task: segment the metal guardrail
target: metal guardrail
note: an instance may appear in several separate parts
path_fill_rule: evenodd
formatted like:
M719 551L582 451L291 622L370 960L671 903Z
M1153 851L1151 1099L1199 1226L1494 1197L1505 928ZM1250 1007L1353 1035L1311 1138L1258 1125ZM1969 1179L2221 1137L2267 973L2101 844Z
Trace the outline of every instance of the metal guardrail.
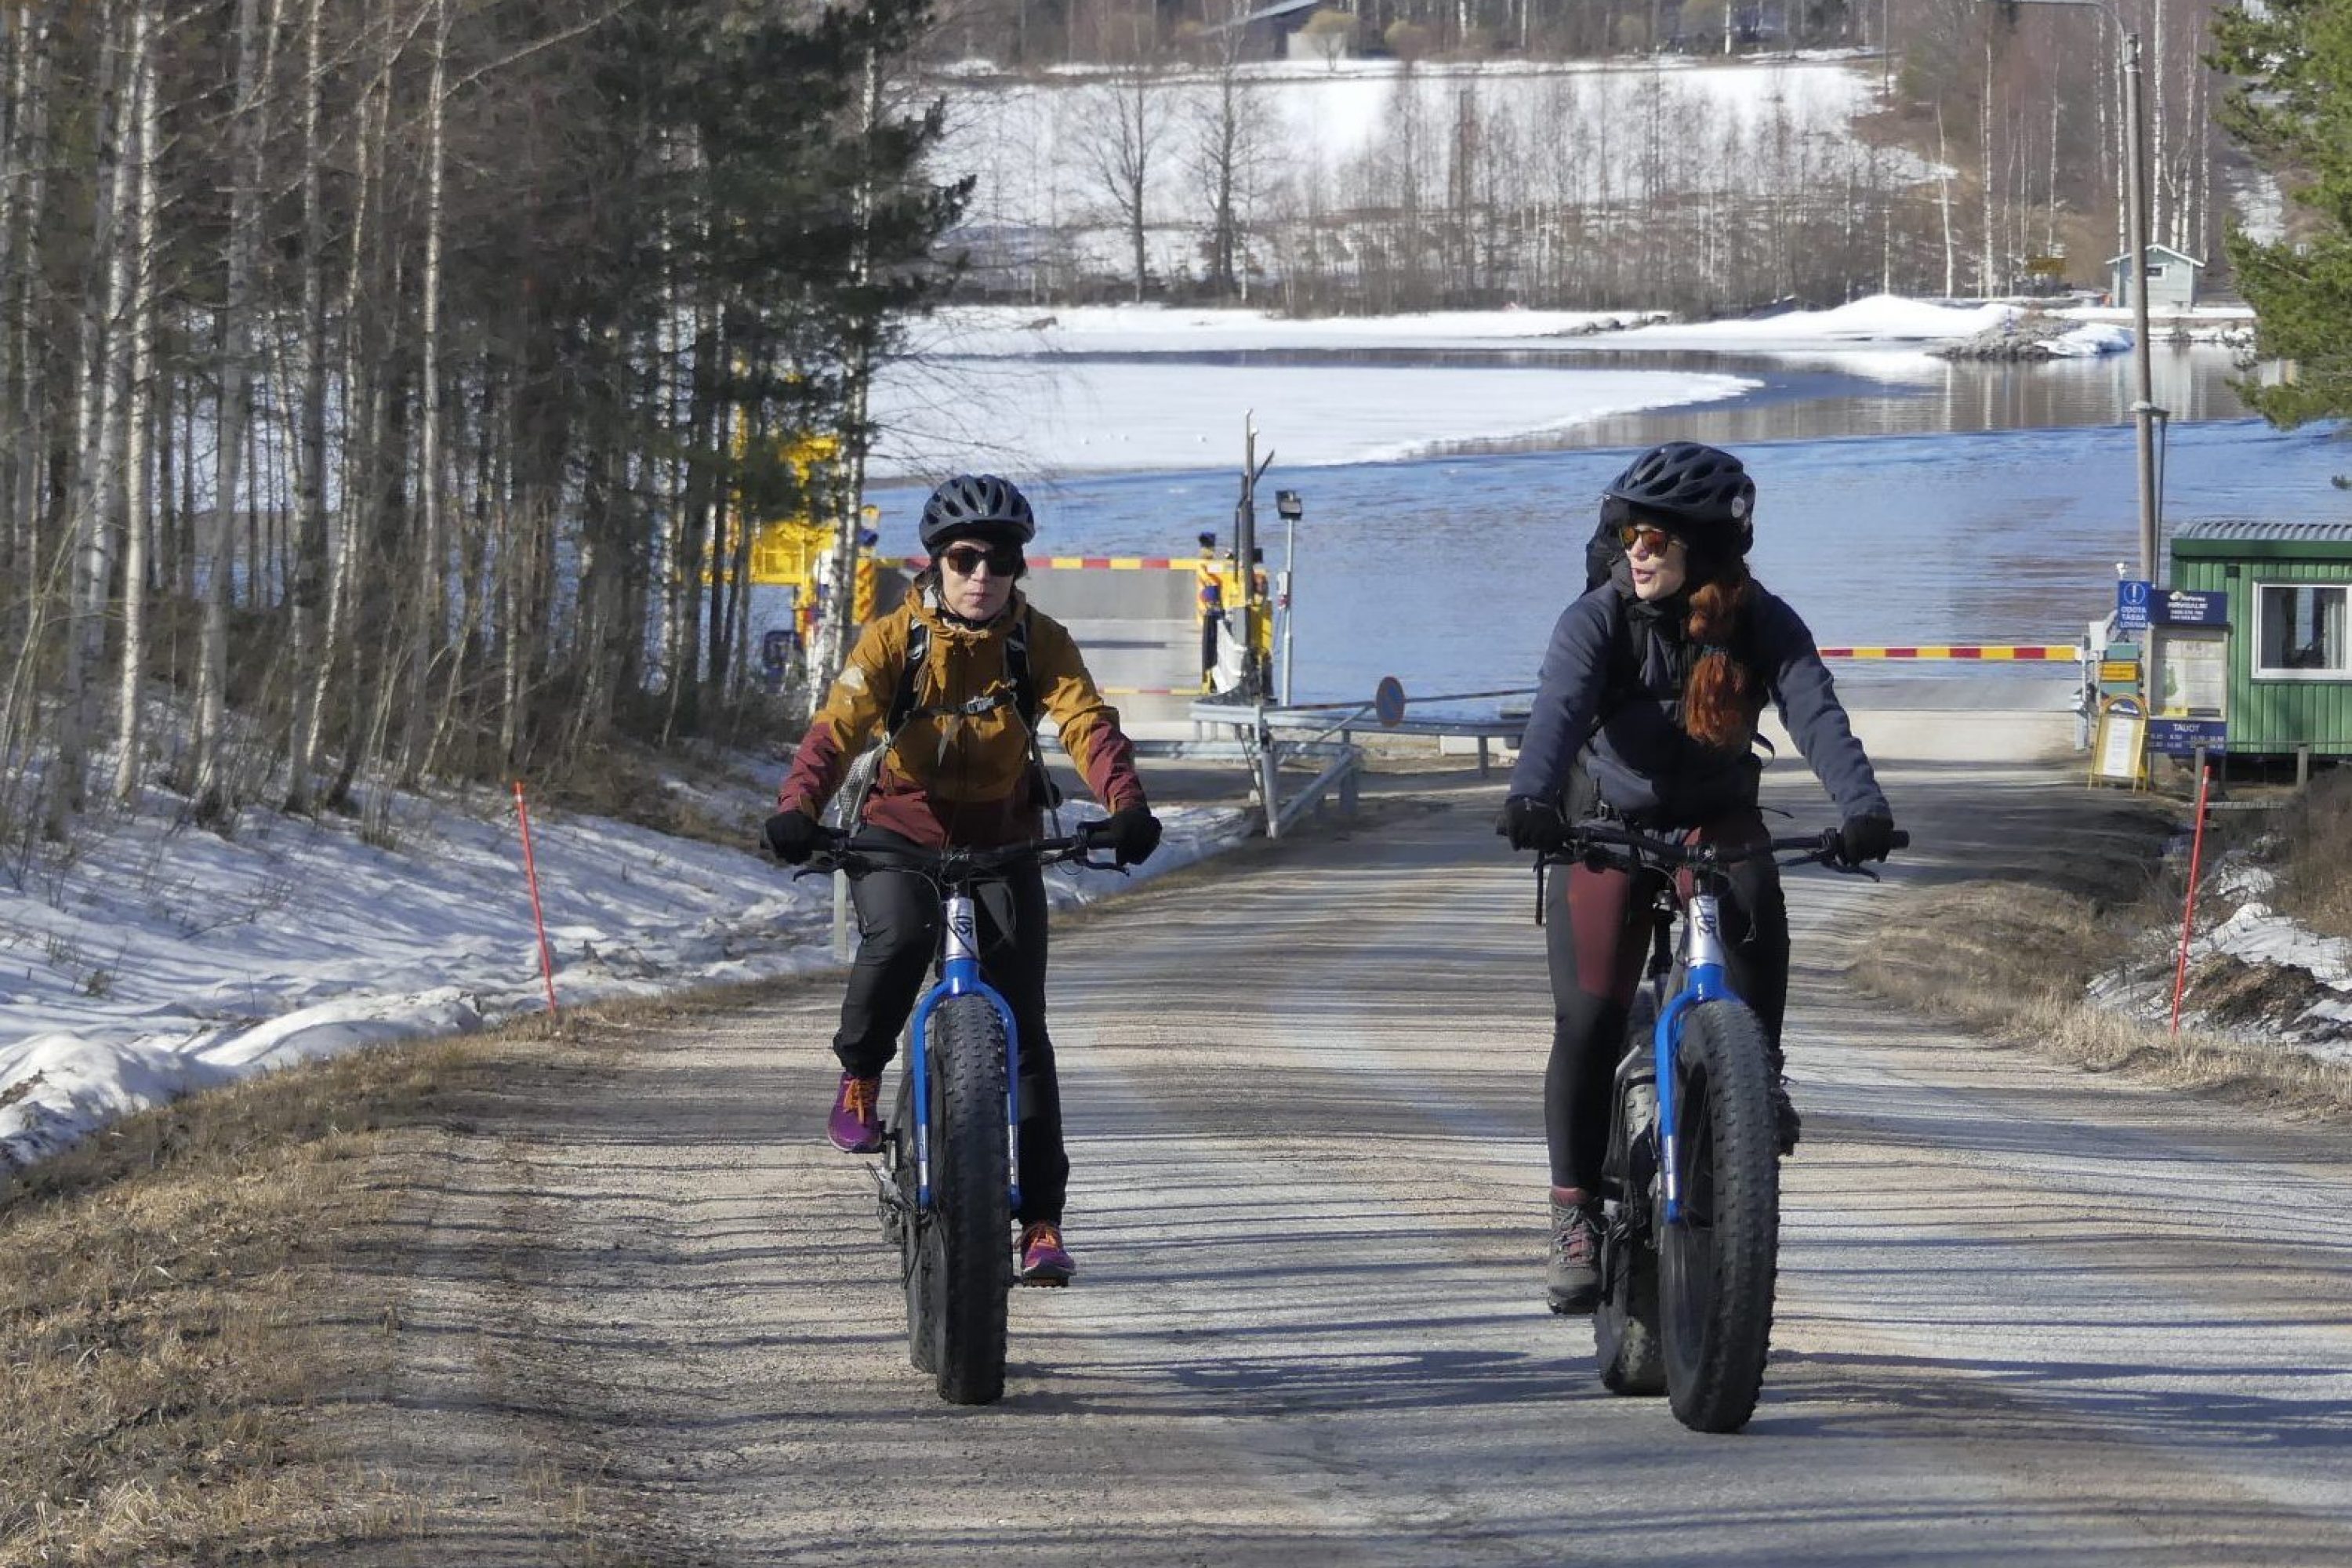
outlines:
M1276 733L1277 730L1315 727L1286 722L1297 711L1230 703L1194 703L1190 714L1196 725L1232 731L1232 739L1205 738L1159 743L1171 749L1160 753L1188 759L1229 758L1247 763L1270 839L1278 839L1307 812L1320 805L1336 788L1341 811L1353 815L1365 753L1347 739L1332 740L1341 726L1331 722L1306 739ZM1317 764L1316 774L1283 798L1284 764L1302 761Z

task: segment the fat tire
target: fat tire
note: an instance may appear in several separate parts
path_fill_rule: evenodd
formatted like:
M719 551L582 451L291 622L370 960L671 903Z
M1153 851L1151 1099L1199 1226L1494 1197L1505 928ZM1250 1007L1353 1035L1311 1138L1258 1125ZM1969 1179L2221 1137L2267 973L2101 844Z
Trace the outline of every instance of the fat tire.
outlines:
M1777 1268L1778 1185L1777 1132L1769 1099L1769 1070L1761 1023L1743 1003L1720 999L1694 1008L1685 1017L1677 1058L1678 1159L1682 1167L1683 1219L1659 1230L1660 1301L1669 1399L1675 1415L1687 1428L1708 1433L1735 1433L1747 1424L1757 1404L1769 1350Z
M1012 1265L1005 1042L1001 1020L984 995L950 997L934 1012L930 1057L934 1072L932 1157L933 1210L929 1229L937 1237L940 1287L932 1304L938 1320L936 1378L940 1397L956 1405L994 1403L1003 1394Z
M1613 1107L1608 1147L1608 1174L1617 1187L1619 1210L1604 1229L1602 1250L1602 1293L1594 1313L1595 1345L1601 1383L1611 1393L1648 1398L1666 1393L1667 1384L1660 1336L1658 1279L1653 1183L1644 1175L1637 1189L1629 1150L1654 1119L1654 1089L1648 1081L1626 1085ZM1650 1050L1655 1008L1654 997L1645 986L1638 994L1629 1017L1625 1039L1627 1050Z

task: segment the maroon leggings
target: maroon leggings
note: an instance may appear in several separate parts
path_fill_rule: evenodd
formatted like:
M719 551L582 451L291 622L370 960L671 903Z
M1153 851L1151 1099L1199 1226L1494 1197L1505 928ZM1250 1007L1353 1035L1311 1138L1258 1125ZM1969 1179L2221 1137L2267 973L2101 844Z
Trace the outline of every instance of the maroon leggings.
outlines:
M1554 1039L1546 1075L1546 1120L1552 1184L1597 1192L1605 1152L1613 1073L1624 1051L1627 1017L1650 948L1654 899L1668 880L1659 873L1598 870L1580 865L1553 875L1547 886L1547 952L1555 1007ZM1760 1018L1777 1072L1790 951L1786 910L1777 868L1768 856L1734 866L1721 900L1728 984ZM1703 826L1699 837L1741 843L1766 835L1761 816L1753 809Z

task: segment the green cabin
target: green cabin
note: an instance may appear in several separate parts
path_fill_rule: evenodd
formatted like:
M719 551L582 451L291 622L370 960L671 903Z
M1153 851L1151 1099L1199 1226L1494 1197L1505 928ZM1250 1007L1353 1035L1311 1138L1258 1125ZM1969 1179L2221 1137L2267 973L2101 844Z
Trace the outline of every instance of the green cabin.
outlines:
M2226 749L2231 755L2352 756L2352 522L2200 521L2181 526L2171 537L2172 589L2226 595L2229 633L2215 648L2211 698L2225 694Z

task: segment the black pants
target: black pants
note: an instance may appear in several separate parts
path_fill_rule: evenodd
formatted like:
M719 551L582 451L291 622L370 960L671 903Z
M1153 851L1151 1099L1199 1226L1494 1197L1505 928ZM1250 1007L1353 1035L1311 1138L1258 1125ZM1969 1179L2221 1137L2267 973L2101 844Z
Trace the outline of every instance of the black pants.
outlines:
M1557 1186L1598 1191L1605 1152L1613 1072L1623 1053L1628 1014L1649 952L1654 896L1666 881L1661 875L1575 867L1554 872L1547 885L1547 955L1555 1006L1555 1034L1546 1077L1546 1120L1552 1183ZM1786 909L1777 868L1767 856L1733 867L1720 908L1729 986L1759 1015L1777 1068L1788 984L1790 945ZM1706 826L1702 837L1734 843L1765 836L1761 817L1750 813Z
M1041 873L1031 866L976 889L983 975L1008 1002L1018 1031L1021 1221L1061 1223L1068 1173L1053 1048L1046 1026L1045 989L1048 953L1047 912ZM898 1037L927 983L939 946L940 892L931 881L910 873L876 872L858 879L853 889L861 942L851 972L834 1050L846 1071L861 1077L877 1076L896 1054ZM866 826L856 837L857 846L902 849L920 848L899 835Z

